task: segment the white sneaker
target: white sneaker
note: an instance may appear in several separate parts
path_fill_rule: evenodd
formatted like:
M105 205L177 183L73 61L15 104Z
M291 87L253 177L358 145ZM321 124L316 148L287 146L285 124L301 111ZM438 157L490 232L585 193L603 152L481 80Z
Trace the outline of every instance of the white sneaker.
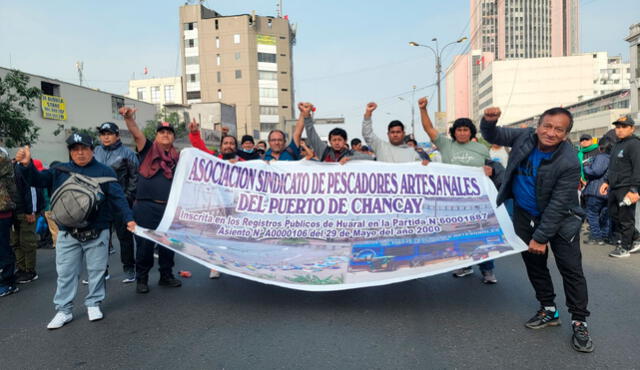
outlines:
M212 269L210 271L209 278L212 279L216 279L220 277L220 272L216 270Z
M60 328L70 321L72 321L73 317L71 313L68 314L60 311L59 310L47 326L47 329L56 329Z
M95 321L103 319L103 314L98 306L89 306L91 307L87 307L89 321Z

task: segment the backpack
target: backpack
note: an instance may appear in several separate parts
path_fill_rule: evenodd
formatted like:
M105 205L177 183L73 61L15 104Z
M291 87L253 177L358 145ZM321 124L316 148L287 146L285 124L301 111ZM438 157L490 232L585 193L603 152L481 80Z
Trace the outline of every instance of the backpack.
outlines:
M90 224L88 219L99 207L106 197L100 185L111 182L117 182L117 179L113 177L92 177L72 172L69 168L61 166L56 166L55 169L69 174L69 178L54 192L51 198L51 211L52 219L60 226L68 228L79 229L86 228Z

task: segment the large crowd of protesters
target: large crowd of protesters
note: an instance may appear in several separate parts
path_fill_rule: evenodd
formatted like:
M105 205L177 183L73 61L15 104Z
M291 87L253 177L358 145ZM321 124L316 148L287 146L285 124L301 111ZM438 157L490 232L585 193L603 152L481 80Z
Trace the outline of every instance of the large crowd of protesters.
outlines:
M366 105L362 127L362 138L349 138L344 128L332 128L325 143L315 130L313 103L298 103L299 117L291 138L283 131L272 130L265 141L257 141L251 136L223 135L220 143L205 143L195 118L187 125L192 146L232 163L255 160L270 161L289 161L304 160L344 164L354 159L389 162L419 162L427 166L431 161L482 168L498 190L497 206L504 204L512 219L516 233L529 247L521 256L540 307L525 324L526 328L537 329L561 324L553 285L547 265L549 250L553 252L562 280L573 331L571 343L576 351L591 352L594 347L587 327L588 305L587 285L582 268L580 244L583 223L586 218L588 236L584 243L613 246L610 257L622 258L640 250L640 235L635 226L635 210L640 184L640 141L634 134L635 123L629 115L612 122L615 128L598 140L582 134L577 148L567 139L573 127L572 113L562 108L552 108L542 113L536 127L509 128L496 125L501 113L499 108L486 108L479 129L471 119L462 117L455 120L447 132L440 132L433 126L427 111L427 98L417 101L423 128L432 142L429 149L420 147L413 137L407 136L403 123L397 120L388 123L386 140L374 134L372 116L378 105L371 103ZM46 328L58 329L73 319L73 303L81 278L89 286L85 302L89 320L94 321L104 318L100 306L105 297L109 255L113 252L112 237L118 237L124 283L135 283L136 293L149 293L149 273L157 256L160 275L158 286L181 287L182 281L174 276L174 252L133 234L136 226L154 229L159 225L166 207L179 157L174 126L166 122L158 123L154 140L147 139L135 121L135 108L123 107L119 111L134 140L135 151L122 144L118 125L107 121L97 127L99 143L85 133L73 133L66 141L70 160L64 163L54 162L45 170L42 162L32 157L29 147L20 148L12 159L4 148L0 148L0 297L18 292L19 286L37 281L36 254L37 247L55 248L57 285L53 300L56 313ZM88 179L93 179L96 204L81 202L71 196L84 180L86 192ZM491 260L478 264L484 284L497 284L495 263ZM453 271L453 277L460 278L474 274L473 266ZM70 221L79 209L86 211L83 219ZM220 277L219 272L211 269L210 278Z

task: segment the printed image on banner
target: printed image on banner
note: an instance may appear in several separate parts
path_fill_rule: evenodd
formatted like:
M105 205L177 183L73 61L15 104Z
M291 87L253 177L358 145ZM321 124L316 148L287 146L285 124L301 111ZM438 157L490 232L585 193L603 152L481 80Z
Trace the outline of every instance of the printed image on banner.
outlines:
M347 289L393 283L437 274L526 250L526 245L516 236L504 207L494 208L496 190L481 169L433 163L426 167L418 163L395 164L354 160L345 166L307 161L293 162L275 162L251 161L232 164L194 149L185 149L182 153L163 220L156 231L139 228L138 234L168 247L204 265L236 276L290 288L315 291Z
M61 97L49 95L42 94L41 99L42 117L46 119L59 120L67 120L67 115L66 110L65 99Z

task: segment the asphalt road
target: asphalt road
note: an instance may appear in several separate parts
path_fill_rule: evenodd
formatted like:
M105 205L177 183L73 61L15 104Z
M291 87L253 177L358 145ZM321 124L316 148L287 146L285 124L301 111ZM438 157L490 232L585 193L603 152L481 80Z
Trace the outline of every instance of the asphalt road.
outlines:
M498 259L496 271L499 281L495 286L482 285L478 275L457 280L447 274L386 286L327 293L300 292L261 284L229 276L216 280L208 280L208 269L176 256L176 270L190 270L193 274L180 289L157 287L157 269L150 278L151 293L144 295L136 294L134 284L121 284L122 272L117 253L111 256L112 278L108 284L108 295L102 306L105 317L103 321L89 322L82 302L87 288L80 286L72 322L58 330L48 331L45 327L54 314L52 302L56 279L53 250L38 250L38 281L20 286L21 292L0 299L0 369L72 368L233 369L336 369L545 368L601 368L624 369L640 368L640 318L640 253L622 261L607 257L610 247L583 245L584 266L589 286L591 316L589 324L596 348L593 354L581 354L572 350L569 343L571 335L570 318L566 309L559 275L551 259L563 326L532 331L522 325L538 308L519 255Z

